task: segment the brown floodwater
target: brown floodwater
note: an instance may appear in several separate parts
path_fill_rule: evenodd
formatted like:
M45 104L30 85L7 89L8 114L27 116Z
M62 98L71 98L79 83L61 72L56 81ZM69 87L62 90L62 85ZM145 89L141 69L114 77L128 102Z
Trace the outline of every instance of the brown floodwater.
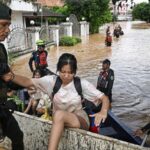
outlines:
M135 129L144 125L147 123L150 117L150 79L150 46L149 42L150 32L150 28L142 29L144 28L138 29L136 24L136 28L132 28L132 24L136 22L122 22L121 25L125 34L118 39L113 39L112 47L106 47L104 43L105 36L103 33L99 34L89 35L91 36L82 39L82 43L72 47L53 47L49 48L49 53L48 57L49 67L52 71L56 72L56 64L59 57L62 53L67 52L74 54L77 58L78 62L78 75L87 79L96 85L98 75L101 68L101 63L103 59L107 58L111 60L111 67L115 73L115 80L113 90L113 97L112 110L120 119L122 121L131 128L135 130ZM31 73L28 66L28 61L31 54L28 54L17 59L13 65L13 69L16 73L31 77ZM114 28L111 26L111 30Z

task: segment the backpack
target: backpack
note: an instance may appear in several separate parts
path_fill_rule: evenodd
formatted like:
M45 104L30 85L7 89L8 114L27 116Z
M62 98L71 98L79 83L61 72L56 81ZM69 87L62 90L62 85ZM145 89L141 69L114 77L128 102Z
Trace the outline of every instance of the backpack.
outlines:
M82 106L85 111L88 115L92 113L96 113L100 111L101 107L101 105L97 106L94 105L94 104L83 97L82 90L81 81L79 77L77 76L75 77L74 78L74 82L75 88L77 92L81 97L82 102ZM62 84L62 82L59 76L58 75L55 83L55 84L53 88L52 97L53 98L56 93L57 93L60 88Z

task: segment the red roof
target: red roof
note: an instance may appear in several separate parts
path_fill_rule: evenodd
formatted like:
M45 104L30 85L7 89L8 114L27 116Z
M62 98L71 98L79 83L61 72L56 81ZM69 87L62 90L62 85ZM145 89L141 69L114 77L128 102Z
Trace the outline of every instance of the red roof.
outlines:
M63 6L64 4L62 0L37 0L37 3L40 3L44 6L52 7L55 6Z

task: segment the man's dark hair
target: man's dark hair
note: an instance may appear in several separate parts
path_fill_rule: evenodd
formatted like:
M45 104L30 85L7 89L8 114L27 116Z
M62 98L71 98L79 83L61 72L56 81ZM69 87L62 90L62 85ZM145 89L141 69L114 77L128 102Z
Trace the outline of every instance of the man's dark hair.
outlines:
M103 64L106 64L111 65L111 63L109 59L105 59L103 62Z

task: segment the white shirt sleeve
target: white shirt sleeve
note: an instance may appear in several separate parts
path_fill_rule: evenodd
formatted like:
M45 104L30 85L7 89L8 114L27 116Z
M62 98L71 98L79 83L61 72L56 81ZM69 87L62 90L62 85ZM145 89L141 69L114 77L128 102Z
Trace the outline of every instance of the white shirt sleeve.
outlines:
M32 81L34 85L37 89L38 90L40 90L44 93L49 95L50 97L51 95L53 90L53 86L54 86L56 80L56 76L54 75L50 75L40 78L37 79L33 78Z
M100 104L100 100L99 99L105 94L96 89L96 87L92 84L86 80L85 79L81 79L82 93L84 98L92 102L96 105L99 105Z

